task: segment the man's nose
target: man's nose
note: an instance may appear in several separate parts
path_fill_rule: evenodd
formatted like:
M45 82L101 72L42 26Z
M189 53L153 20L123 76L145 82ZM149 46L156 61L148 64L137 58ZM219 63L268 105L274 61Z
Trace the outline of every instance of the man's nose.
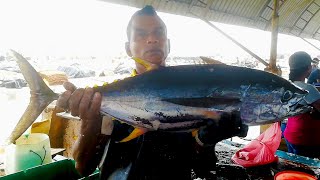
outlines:
M152 33L150 33L147 38L147 44L152 44L160 42L159 41L158 37L156 36Z

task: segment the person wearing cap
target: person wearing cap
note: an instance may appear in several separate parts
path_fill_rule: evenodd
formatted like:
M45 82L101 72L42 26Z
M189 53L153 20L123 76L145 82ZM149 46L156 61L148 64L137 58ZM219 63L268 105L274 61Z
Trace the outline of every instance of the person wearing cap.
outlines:
M289 79L295 84L308 92L304 99L306 104L312 106L314 110L306 113L288 118L287 125L284 132L284 136L288 147L288 152L300 155L309 157L316 158L320 157L320 117L320 94L316 88L313 85L305 83L305 79L310 75L312 68L311 64L312 60L309 54L300 50L299 52L296 52L289 57L289 64L290 70Z
M320 70L318 68L319 60L318 58L314 58L312 61L312 71L309 77L308 78L307 83L312 84L316 84L320 82Z

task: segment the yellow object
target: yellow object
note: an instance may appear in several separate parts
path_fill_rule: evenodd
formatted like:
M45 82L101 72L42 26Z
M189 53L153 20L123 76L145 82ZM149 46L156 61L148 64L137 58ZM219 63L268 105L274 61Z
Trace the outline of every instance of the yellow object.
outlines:
M136 138L141 135L147 132L147 130L140 128L135 128L131 133L130 135L120 141L121 142L127 142L135 138Z
M198 133L199 129L195 129L197 130L194 130L190 133L192 133L192 137L195 137Z
M40 133L32 133L27 135L23 135L16 140L16 144L11 144L5 148L6 158L6 165L5 170L7 175L13 173L32 167L45 164L52 162L51 153L50 143L48 135Z
M61 85L65 82L68 81L68 78L66 73L61 71L40 71L39 74L48 85Z
M152 70L153 68L151 64L152 63L150 63L146 61L136 57L132 57L132 59L136 62L140 64L146 68L146 71Z
M48 135L49 134L51 121L49 120L43 120L45 121L37 122L33 123L31 127L31 133L43 133Z
M137 75L137 71L134 69L131 74L131 77L133 77Z

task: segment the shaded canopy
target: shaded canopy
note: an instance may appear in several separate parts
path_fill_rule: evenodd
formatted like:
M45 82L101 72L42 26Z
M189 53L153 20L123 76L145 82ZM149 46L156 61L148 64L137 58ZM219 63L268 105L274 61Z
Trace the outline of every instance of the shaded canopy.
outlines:
M152 5L157 11L174 14L190 17L201 18L211 21L254 28L269 31L271 30L271 23L273 7L273 0L102 0L104 1L140 8L144 7L146 5ZM320 0L279 0L279 33L287 34L300 37L320 40Z

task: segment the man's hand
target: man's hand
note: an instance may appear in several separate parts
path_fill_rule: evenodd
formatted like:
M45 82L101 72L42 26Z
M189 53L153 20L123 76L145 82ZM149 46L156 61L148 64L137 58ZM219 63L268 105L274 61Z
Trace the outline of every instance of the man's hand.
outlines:
M57 106L69 111L70 111L71 115L80 117L82 121L81 131L85 131L89 128L92 133L97 133L101 131L101 124L102 118L100 115L100 109L102 98L100 92L94 92L92 88L80 88L76 89L76 88L71 82L66 82L62 85L65 87L66 91L62 93L57 102Z
M196 138L198 144L202 145L214 145L218 142L225 139L235 136L245 137L247 135L248 127L247 125L242 124L239 111L235 111L233 112L227 112L222 114L220 120L216 121L208 121L208 125L200 129Z
M81 88L77 89L72 83L66 82L64 86L66 90L59 98L57 102L57 106L69 111L74 116L79 116L81 119L81 123L80 134L73 148L73 157L76 162L76 168L80 174L85 176L88 175L94 171L100 161L105 146L110 136L101 135L101 131L102 117L100 114L100 108L102 100L101 94L97 92L94 92L93 88Z

